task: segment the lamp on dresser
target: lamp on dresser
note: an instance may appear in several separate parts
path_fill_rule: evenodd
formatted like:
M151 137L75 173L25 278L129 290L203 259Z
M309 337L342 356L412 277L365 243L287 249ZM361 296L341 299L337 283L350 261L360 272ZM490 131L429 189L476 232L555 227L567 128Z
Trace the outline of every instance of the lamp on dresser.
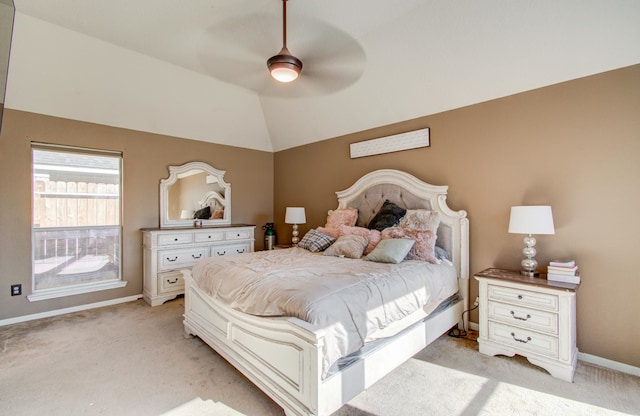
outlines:
M524 257L521 263L521 269L520 274L531 277L536 276L539 274L536 270L539 265L535 258L536 252L535 246L537 241L531 234L555 234L551 206L515 206L511 208L509 227L508 233L526 234L523 241L525 246L522 251Z
M306 223L305 207L287 207L285 217L285 223L293 225L292 238L292 245L296 247L300 240L298 236L298 224L302 224Z

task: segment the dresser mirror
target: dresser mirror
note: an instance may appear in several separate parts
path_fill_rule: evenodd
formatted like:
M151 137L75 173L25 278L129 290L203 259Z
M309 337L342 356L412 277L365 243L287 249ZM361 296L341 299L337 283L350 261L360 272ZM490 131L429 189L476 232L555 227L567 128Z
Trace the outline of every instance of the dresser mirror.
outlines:
M187 227L215 225L225 225L231 223L231 186L223 180L225 171L218 170L203 162L190 162L180 166L169 166L169 177L160 181L160 228L171 227Z

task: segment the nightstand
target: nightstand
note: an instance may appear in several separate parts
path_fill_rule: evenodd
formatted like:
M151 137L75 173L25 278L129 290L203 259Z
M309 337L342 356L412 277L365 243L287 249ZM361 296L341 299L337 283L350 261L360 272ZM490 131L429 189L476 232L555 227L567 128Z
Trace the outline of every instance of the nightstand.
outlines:
M528 277L520 275L517 271L490 268L474 275L479 283L479 352L490 356L499 355L512 356L516 354L526 357L532 364L542 367L555 377L572 383L577 361L578 350L576 344L576 293L579 285L567 283L548 281L545 277Z

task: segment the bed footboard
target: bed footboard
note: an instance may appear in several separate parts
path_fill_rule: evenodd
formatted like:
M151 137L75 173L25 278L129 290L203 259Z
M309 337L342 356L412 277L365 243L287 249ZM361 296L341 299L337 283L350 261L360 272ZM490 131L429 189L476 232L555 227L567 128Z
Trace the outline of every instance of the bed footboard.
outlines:
M201 291L193 281L190 270L183 270L185 285L185 302L184 325L186 333L199 337L286 410L287 415L316 415L318 411L318 394L321 371L321 349L323 340L322 331L316 329L311 325L296 318L260 318L238 312L227 307Z

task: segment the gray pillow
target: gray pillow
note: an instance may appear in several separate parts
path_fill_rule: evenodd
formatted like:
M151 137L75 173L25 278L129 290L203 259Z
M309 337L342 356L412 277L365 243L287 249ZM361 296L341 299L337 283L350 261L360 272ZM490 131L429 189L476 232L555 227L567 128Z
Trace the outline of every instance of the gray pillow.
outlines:
M345 257L355 259L361 258L369 240L366 237L357 235L345 235L339 237L334 244L322 254L328 256Z
M394 238L390 239L385 239L381 240L372 252L367 255L364 259L370 261L386 263L398 263L402 262L413 246L415 241L411 239L399 238Z

